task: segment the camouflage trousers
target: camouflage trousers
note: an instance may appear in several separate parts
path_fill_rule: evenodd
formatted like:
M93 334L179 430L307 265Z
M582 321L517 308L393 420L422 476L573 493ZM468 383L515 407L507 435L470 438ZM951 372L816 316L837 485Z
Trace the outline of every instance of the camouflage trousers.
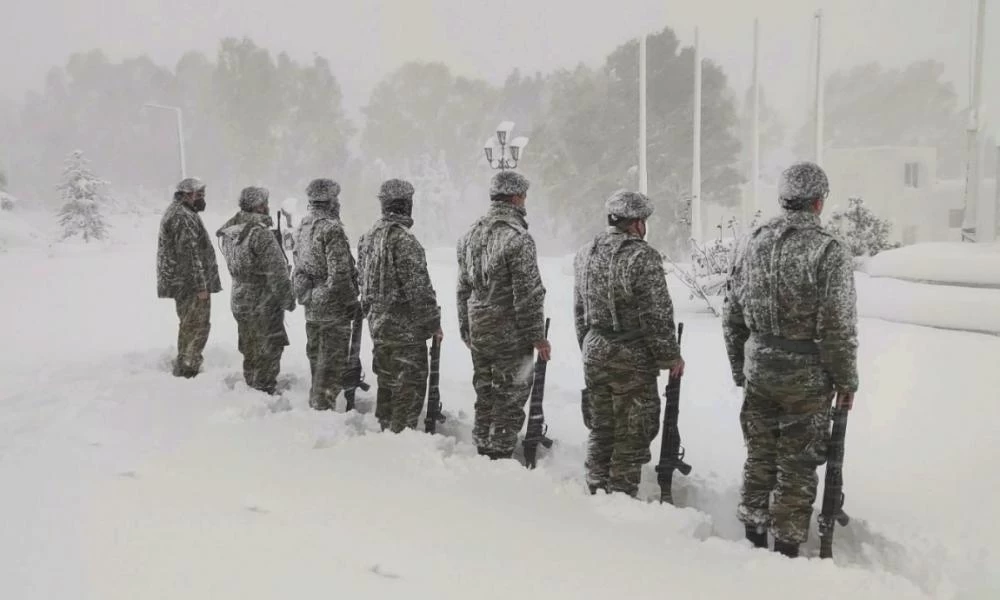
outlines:
M825 462L830 429L829 410L833 393L803 393L781 387L773 389L747 381L740 419L747 450L747 459L744 466L742 496L738 512L739 519L746 524L770 528L775 538L784 542L800 544L806 541L818 484L817 467Z
M179 326L177 346L177 359L174 366L174 375L192 377L199 373L203 360L203 352L208 340L210 329L211 298L200 300L195 293L175 300Z
M347 370L347 363L351 333L351 321L345 319L344 321L328 321L306 322L307 343L306 353L310 363L311 378L312 378L309 403L312 408L319 410L334 409L337 398L342 390Z
M289 342L284 325L284 312L281 308L258 315L237 317L238 333L238 348L244 358L243 365L244 379L249 387L271 394L275 392L280 366L280 361L284 348Z
M424 403L428 373L428 358L426 345L390 345L375 342L373 354L373 370L377 376L378 391L375 415L382 427L397 433L406 428L416 429Z
M512 454L517 444L517 438L526 418L524 408L529 396L533 377L533 349L529 346L522 349L506 352L488 353L473 349L472 358L474 371L473 382L476 394L473 440L480 451L506 456Z
M622 492L634 497L638 494L642 466L651 460L650 445L658 434L660 402L656 386L657 374L637 372L631 369L613 368L602 365L585 364L585 379L589 396L590 431L585 468L588 484L593 489L603 489L610 492Z

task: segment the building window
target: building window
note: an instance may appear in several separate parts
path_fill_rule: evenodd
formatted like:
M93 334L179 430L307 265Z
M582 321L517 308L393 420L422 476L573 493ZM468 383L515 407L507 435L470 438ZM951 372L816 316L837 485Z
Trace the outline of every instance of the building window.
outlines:
M906 162L904 170L904 183L905 187L914 188L919 188L919 163L913 162Z
M963 224L964 218L964 209L950 209L949 212L949 227L954 229L961 228Z

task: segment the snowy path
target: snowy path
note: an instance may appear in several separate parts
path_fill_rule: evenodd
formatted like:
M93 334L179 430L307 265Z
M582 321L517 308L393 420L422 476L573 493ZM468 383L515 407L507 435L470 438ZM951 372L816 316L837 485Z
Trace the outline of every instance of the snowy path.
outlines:
M989 546L1000 530L990 511L1000 487L996 439L999 339L868 320L862 322L862 391L849 428L845 485L852 525L837 532L836 561L790 561L747 548L734 515L743 451L737 419L740 398L730 381L717 321L696 313L678 291L689 369L682 398L681 427L693 471L691 478L677 477L678 509L620 498L587 496L582 479L584 431L577 398L582 377L569 314L570 277L561 260L544 264L556 356L549 370L546 416L558 445L534 472L481 459L468 442L472 401L469 357L454 339L453 268L445 260L432 269L446 317L441 393L449 419L440 436L380 434L370 413L371 396L360 402L362 414L317 414L307 409L302 312L288 317L292 342L282 366L293 378L289 411L225 379L237 373L240 362L226 294L216 296L205 374L193 381L176 381L167 371L175 325L172 305L153 299L153 246L147 244L79 252L27 250L0 256L0 277L11 284L0 289L0 308L4 315L0 367L0 512L0 598L264 598L295 597L381 598L401 594L411 598L607 597L802 598L992 598L1000 594L997 555ZM642 494L656 495L655 475L647 468Z

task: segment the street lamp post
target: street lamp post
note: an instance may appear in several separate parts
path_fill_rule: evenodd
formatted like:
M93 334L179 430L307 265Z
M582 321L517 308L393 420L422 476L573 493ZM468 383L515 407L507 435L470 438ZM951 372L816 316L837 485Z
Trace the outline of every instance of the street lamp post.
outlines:
M181 173L181 179L187 178L186 171L186 161L183 132L183 122L182 111L179 107L163 105L152 103L145 103L144 107L166 110L175 112L179 152L180 167Z
M485 141L484 148L484 153L491 168L499 170L516 169L524 149L530 140L524 136L508 141L514 125L512 121L504 121L498 125L495 138L492 136ZM499 149L495 143L499 142Z

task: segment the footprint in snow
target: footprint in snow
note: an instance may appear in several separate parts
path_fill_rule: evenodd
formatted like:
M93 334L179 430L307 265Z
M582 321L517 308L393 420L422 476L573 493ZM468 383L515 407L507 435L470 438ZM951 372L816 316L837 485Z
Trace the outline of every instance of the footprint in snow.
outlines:
M129 470L130 471L123 471L116 474L122 478L134 479L138 479L138 475L137 472Z

